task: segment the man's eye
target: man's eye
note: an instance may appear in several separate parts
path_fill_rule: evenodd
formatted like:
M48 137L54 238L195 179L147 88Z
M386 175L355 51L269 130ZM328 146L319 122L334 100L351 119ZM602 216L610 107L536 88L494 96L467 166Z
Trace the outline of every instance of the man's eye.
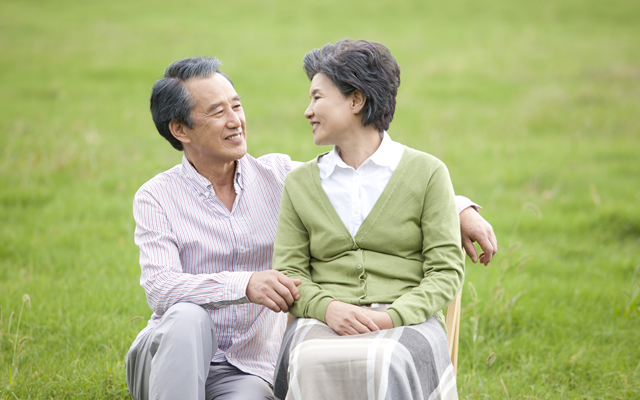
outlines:
M317 96L313 96L315 97L312 99L317 100L321 97Z

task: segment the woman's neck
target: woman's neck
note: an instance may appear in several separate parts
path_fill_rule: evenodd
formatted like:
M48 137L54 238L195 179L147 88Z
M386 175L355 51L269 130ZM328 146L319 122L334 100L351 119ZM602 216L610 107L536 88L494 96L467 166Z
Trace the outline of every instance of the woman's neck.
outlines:
M345 163L355 169L356 169L377 151L382 141L382 138L379 131L373 126L363 127L348 135L342 142L335 145L338 147L340 156Z

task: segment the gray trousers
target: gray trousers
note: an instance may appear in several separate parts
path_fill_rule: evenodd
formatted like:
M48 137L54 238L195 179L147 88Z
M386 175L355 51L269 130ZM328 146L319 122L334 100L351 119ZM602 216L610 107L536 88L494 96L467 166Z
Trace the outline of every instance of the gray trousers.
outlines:
M217 350L217 339L210 315L201 307L192 303L177 303L166 312L159 323L143 335L129 350L126 361L127 385L132 396L136 400L184 399L205 400L254 400L273 399L273 392L268 383L256 376L245 373L227 362L211 364L211 360Z

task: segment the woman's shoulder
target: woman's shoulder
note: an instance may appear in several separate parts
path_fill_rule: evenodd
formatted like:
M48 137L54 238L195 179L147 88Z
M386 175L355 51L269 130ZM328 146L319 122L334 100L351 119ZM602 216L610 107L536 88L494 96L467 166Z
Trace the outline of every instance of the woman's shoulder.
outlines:
M318 161L321 156L327 153L324 153L319 155L311 160L303 163L293 169L287 176L285 183L290 185L294 182L305 183L311 183L313 179L314 174L318 174Z
M426 171L432 173L441 168L446 168L446 165L438 158L428 153L411 148L407 146L403 158L408 169L410 171L424 175Z

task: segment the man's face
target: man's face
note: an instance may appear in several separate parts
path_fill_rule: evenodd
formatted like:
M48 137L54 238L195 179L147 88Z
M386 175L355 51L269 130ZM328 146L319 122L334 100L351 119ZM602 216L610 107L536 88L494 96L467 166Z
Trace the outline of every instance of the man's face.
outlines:
M199 79L192 79L186 82L187 89L195 102L191 115L194 121L193 128L184 127L186 135L189 141L185 148L191 155L213 163L227 163L237 160L245 155L247 151L246 138L246 122L240 98L229 81L217 72L212 77Z

